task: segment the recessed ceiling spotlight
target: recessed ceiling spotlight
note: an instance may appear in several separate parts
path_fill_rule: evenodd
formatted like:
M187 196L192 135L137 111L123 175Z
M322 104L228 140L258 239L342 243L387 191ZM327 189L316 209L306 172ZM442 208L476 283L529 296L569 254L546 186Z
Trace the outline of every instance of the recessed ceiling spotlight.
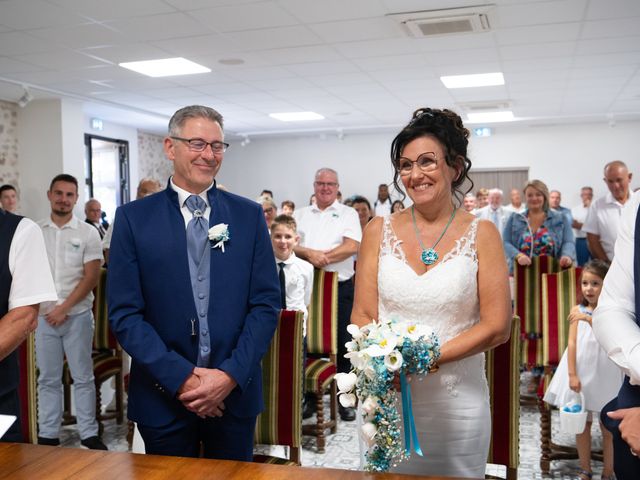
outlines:
M479 87L488 86L496 86L505 84L504 77L501 72L495 72L493 73L461 75L445 76L441 76L440 78L445 87L450 89Z
M269 114L270 117L284 122L297 121L320 120L326 118L318 113L306 111L308 112L291 112L273 113Z
M158 77L175 76L211 72L211 69L181 57L171 58L143 61L119 63L119 66L151 77Z
M242 59L238 58L228 58L224 59L221 59L217 62L224 65L240 65L245 63L246 62Z

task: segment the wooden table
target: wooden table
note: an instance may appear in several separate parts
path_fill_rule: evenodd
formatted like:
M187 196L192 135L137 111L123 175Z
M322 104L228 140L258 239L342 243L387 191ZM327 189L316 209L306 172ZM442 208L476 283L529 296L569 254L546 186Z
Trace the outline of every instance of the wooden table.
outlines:
M415 480L419 479L444 480L444 477L370 473L344 470L320 468L290 467L244 462L173 457L43 446L28 444L0 443L0 479L92 479L109 479L124 480L133 479L158 480L162 479L181 480L211 479L220 480L351 480Z

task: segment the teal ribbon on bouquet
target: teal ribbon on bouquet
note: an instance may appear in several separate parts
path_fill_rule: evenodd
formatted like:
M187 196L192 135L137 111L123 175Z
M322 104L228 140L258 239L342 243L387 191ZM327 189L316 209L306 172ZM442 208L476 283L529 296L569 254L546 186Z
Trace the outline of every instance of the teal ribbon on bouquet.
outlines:
M408 457L411 452L411 447L413 442L413 448L416 454L420 456L424 456L420 446L413 413L412 409L411 392L410 385L407 381L406 376L402 371L400 375L403 417L404 433L405 453Z

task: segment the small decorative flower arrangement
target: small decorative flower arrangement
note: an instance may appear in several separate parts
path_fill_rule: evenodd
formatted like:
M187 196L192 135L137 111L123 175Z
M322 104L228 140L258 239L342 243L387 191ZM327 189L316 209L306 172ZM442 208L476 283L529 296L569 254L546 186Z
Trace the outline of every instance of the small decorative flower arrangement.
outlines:
M348 352L345 356L350 359L353 368L350 373L338 373L336 377L340 402L345 407L353 407L356 403L356 396L360 400L363 422L361 434L368 447L365 470L384 472L410 456L411 440L417 454L422 455L418 442L411 405L410 386L405 377L410 374L424 375L437 370L437 361L440 355L439 339L430 327L392 319L373 322L360 328L352 324L347 329L354 339L346 344ZM400 441L400 416L397 406L397 396L393 384L396 374L400 375L403 408L404 436L404 451Z
M230 239L229 229L229 225L224 223L220 223L215 225L208 230L208 237L211 242L211 248L220 248L223 253L225 252L225 242Z

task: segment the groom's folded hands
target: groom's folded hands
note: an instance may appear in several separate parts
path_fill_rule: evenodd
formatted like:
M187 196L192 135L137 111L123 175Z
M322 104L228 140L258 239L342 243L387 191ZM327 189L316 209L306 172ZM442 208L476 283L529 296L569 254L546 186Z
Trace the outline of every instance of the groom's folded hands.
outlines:
M235 380L227 373L218 369L210 369L195 367L193 374L199 379L199 385L191 389L186 389L187 386L193 385L189 377L181 389L185 388L183 392L179 392L178 398L185 406L189 410L195 413L201 417L212 416L222 416L224 408L224 401L229 394L237 384Z

